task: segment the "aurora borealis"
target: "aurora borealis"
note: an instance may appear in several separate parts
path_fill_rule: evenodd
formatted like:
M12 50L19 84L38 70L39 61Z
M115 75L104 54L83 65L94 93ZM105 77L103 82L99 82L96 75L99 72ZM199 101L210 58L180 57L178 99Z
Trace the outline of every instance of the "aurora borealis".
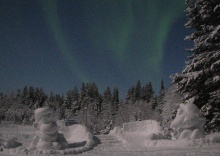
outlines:
M180 73L186 59L186 53L184 49L189 47L184 38L190 32L183 27L186 20L184 13L185 4L184 0L93 0L89 1L85 0L74 0L70 1L64 0L19 1L13 0L0 0L0 17L1 23L0 37L1 41L0 50L2 54L0 57L0 64L3 68L0 72L1 79L0 86L2 92L21 88L26 85L41 87L48 91L53 91L57 93L64 93L75 85L80 86L82 82L94 82L99 86L101 90L109 86L112 88L117 86L124 96L128 88L140 79L143 84L152 80L153 86L156 90L159 88L161 79L165 80L166 85L170 84L169 75L179 71Z

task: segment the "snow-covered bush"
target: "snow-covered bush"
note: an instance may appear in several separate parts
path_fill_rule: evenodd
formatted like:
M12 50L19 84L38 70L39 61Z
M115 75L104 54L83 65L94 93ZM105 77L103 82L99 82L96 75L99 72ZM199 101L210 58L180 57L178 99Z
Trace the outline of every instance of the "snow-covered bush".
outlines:
M179 103L181 103L182 98L180 94L175 92L176 88L176 85L172 85L165 94L164 99L164 103L161 115L162 121L162 126L165 128L169 128L171 122L175 117L177 109L179 105Z
M22 103L17 103L18 101L17 102L13 102L11 106L7 111L5 114L5 119L8 120L13 121L15 123L19 123L21 124L25 118L26 120L26 124L27 123L29 123L29 121L27 121L28 118L30 120L32 116L33 112L34 111L24 105L20 104Z
M152 108L153 103L152 101L148 102L143 100L132 101L130 100L125 103L120 104L119 106L120 106L118 111L117 116L114 121L116 126L122 126L123 123L133 121L139 121L153 119L158 119L157 121L159 120L160 116L160 114L155 113L153 109Z

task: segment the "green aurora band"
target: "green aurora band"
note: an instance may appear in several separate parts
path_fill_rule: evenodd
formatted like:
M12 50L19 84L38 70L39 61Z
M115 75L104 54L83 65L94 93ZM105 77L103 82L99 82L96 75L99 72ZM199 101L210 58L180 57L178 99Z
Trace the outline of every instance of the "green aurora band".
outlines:
M80 80L84 82L88 82L87 76L85 76L85 73L81 71L75 58L74 57L72 50L71 52L65 40L65 38L60 27L61 23L59 21L58 11L57 6L58 8L56 1L52 0L40 0L42 7L45 14L45 18L52 32L58 47L66 62L70 69Z
M137 76L135 79L141 79L138 76L149 80L160 81L161 68L164 52L164 45L167 39L173 23L184 14L184 0L100 0L86 1L82 0L81 3L85 26L85 31L88 32L87 36L97 55L106 55L103 53L110 53L110 58L116 65L121 74L127 79L127 73L134 71L133 77ZM54 37L61 52L74 74L76 74L80 80L87 82L92 79L86 73L82 71L74 57L73 52L70 51L60 28L61 23L59 21L57 8L57 4L53 1L47 0L48 1L42 0L42 5L45 12L46 18ZM147 73L142 73L144 69ZM140 72L136 69L141 68Z
M184 15L184 0L176 1L178 0L144 0L140 1L134 0L110 0L112 1L105 0L103 1L92 1L83 3L84 9L89 12L86 16L86 23L90 40L95 47L95 50L103 54L104 52L111 53L111 58L117 66L122 74L125 75L125 81L126 81L128 73L134 73L132 76L134 77L138 75L136 79L144 78L149 80L153 80L157 81L160 80L161 68L164 52L164 45L168 36L173 23L180 17ZM140 73L145 69L146 73ZM141 69L139 73L137 69Z

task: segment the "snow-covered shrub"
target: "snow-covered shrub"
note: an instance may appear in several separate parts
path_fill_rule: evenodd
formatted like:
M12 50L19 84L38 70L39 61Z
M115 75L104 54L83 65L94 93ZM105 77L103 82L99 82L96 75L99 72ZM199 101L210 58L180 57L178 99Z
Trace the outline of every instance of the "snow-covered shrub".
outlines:
M33 114L33 110L32 110L26 106L20 103L19 104L17 100L16 102L13 102L11 106L7 111L5 114L5 119L8 120L13 121L15 123L20 123L20 124L22 123L24 119L31 119L31 117ZM26 123L30 122L26 120Z
M182 100L182 96L178 93L175 92L176 88L176 85L172 85L165 94L164 99L164 104L161 115L162 121L162 126L165 128L169 128L171 121L175 118L177 109Z

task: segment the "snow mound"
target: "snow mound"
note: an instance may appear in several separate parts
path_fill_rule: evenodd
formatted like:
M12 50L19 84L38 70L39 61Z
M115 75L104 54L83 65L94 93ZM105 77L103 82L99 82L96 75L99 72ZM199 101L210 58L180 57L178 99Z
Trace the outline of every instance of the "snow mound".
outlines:
M82 142L86 142L86 146L92 146L94 144L93 137L93 136L84 125L76 124L75 125L69 126L65 126L61 129L60 130L62 134L63 132L64 136L68 142L69 143L75 143Z
M122 128L118 127L115 127L111 132L110 130L110 134L116 136L118 139L127 144L130 144L139 146L143 146L145 141L148 140L155 140L163 138L162 129L162 128L160 125L160 123L153 120L146 120L142 121L139 121L124 123Z
M123 125L123 132L126 133L136 133L140 134L141 133L142 135L146 135L154 133L160 133L162 130L162 126L161 128L160 123L153 120L146 120L142 121L138 121L125 123Z
M214 134L210 134L205 137L209 140L210 143L220 143L220 133L212 133Z
M157 147L174 148L179 147L177 148L188 147L203 147L216 144L219 145L220 141L220 133L216 133L208 135L205 136L205 138L197 139L188 139L172 140L166 139L163 137L163 133L162 129L159 124L155 121L149 120L145 120L147 121L143 121L131 122L123 124L123 128L117 127L115 127L111 132L110 130L110 134L115 136L120 140L122 140L122 142L130 147L145 147L143 148L150 147Z
M167 140L163 139L159 140L145 140L144 145L146 146L163 147L195 147L200 147L207 146L215 144L219 145L220 141L220 133L215 133L207 135L206 134L205 138L197 139L188 139L172 140Z
M111 135L122 135L123 134L123 130L119 127L113 127L115 128L108 133Z

